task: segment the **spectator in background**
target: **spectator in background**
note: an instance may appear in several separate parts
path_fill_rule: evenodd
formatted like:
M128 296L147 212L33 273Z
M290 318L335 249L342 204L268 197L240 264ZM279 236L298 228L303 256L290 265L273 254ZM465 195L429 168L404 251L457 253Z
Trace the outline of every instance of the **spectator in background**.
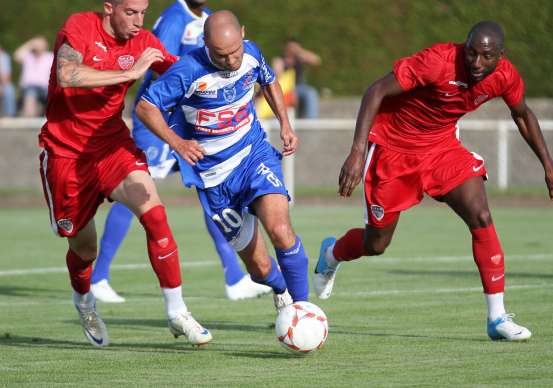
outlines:
M297 98L298 108L298 117L313 119L319 117L319 96L317 90L305 82L303 65L319 66L321 63L321 58L315 53L302 47L296 39L288 39L285 43L282 57L273 58L273 67L277 76L287 70L293 69L295 73L295 93Z
M23 66L20 80L20 84L22 96L22 116L27 117L35 117L40 115L39 107L39 103L45 106L47 95L50 72L53 60L53 53L48 50L48 43L45 37L41 36L37 36L24 43L14 53L14 59Z
M11 81L11 59L9 54L0 46L0 115L5 116L14 116L16 112L15 93L15 89Z

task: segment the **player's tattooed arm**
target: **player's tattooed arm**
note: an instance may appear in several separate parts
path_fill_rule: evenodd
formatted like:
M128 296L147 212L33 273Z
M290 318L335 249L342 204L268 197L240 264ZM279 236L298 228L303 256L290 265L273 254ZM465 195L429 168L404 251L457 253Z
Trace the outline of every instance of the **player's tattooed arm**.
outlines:
M61 87L78 87L82 85L82 75L79 71L79 68L83 61L83 57L81 53L72 48L69 44L63 43L60 47L57 54L57 65L56 69L57 73L57 78Z
M64 42L57 51L56 58L56 64L57 78L59 86L63 88L79 87L82 88L90 88L113 85L136 80L141 77L150 67L152 63L163 60L163 55L160 50L147 47L131 69L125 70L102 70L96 69L83 63L83 54L72 48L68 42Z

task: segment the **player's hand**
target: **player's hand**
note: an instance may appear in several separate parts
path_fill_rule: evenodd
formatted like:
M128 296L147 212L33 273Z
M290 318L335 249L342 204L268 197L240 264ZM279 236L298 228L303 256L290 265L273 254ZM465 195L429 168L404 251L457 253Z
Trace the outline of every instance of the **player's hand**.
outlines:
M352 150L345 161L341 169L339 180L339 195L346 197L350 197L354 189L360 182L363 168L364 152L356 150Z
M173 144L172 147L185 161L191 165L195 165L199 160L203 159L206 152L204 148L195 140L187 140L181 139L177 144Z
M548 170L550 171L546 171L545 180L548 190L549 197L552 201L553 199L553 170Z
M282 155L287 156L293 154L296 150L299 142L298 138L294 131L288 126L283 126L281 129L280 136L283 143Z
M164 56L160 50L151 47L147 47L137 61L135 63L130 71L133 79L137 79L142 77L154 62L160 62L164 60Z

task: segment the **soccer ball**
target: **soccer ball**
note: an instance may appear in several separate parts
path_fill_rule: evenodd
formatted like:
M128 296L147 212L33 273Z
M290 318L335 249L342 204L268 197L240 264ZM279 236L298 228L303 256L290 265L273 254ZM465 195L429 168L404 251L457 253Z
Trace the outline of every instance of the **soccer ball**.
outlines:
M324 344L327 338L328 332L328 322L325 313L317 306L309 302L302 301L296 302L281 309L276 319L275 328L276 336L280 344L285 348L295 353L304 354L309 353L321 348Z

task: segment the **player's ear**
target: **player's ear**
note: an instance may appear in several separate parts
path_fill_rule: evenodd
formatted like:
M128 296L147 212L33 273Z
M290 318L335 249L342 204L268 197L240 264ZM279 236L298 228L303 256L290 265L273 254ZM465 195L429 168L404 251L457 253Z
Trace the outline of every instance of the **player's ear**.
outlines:
M241 29L241 34L243 40L245 37L245 26L242 26Z
M113 3L110 1L104 1L104 14L107 15L112 15L113 13Z

